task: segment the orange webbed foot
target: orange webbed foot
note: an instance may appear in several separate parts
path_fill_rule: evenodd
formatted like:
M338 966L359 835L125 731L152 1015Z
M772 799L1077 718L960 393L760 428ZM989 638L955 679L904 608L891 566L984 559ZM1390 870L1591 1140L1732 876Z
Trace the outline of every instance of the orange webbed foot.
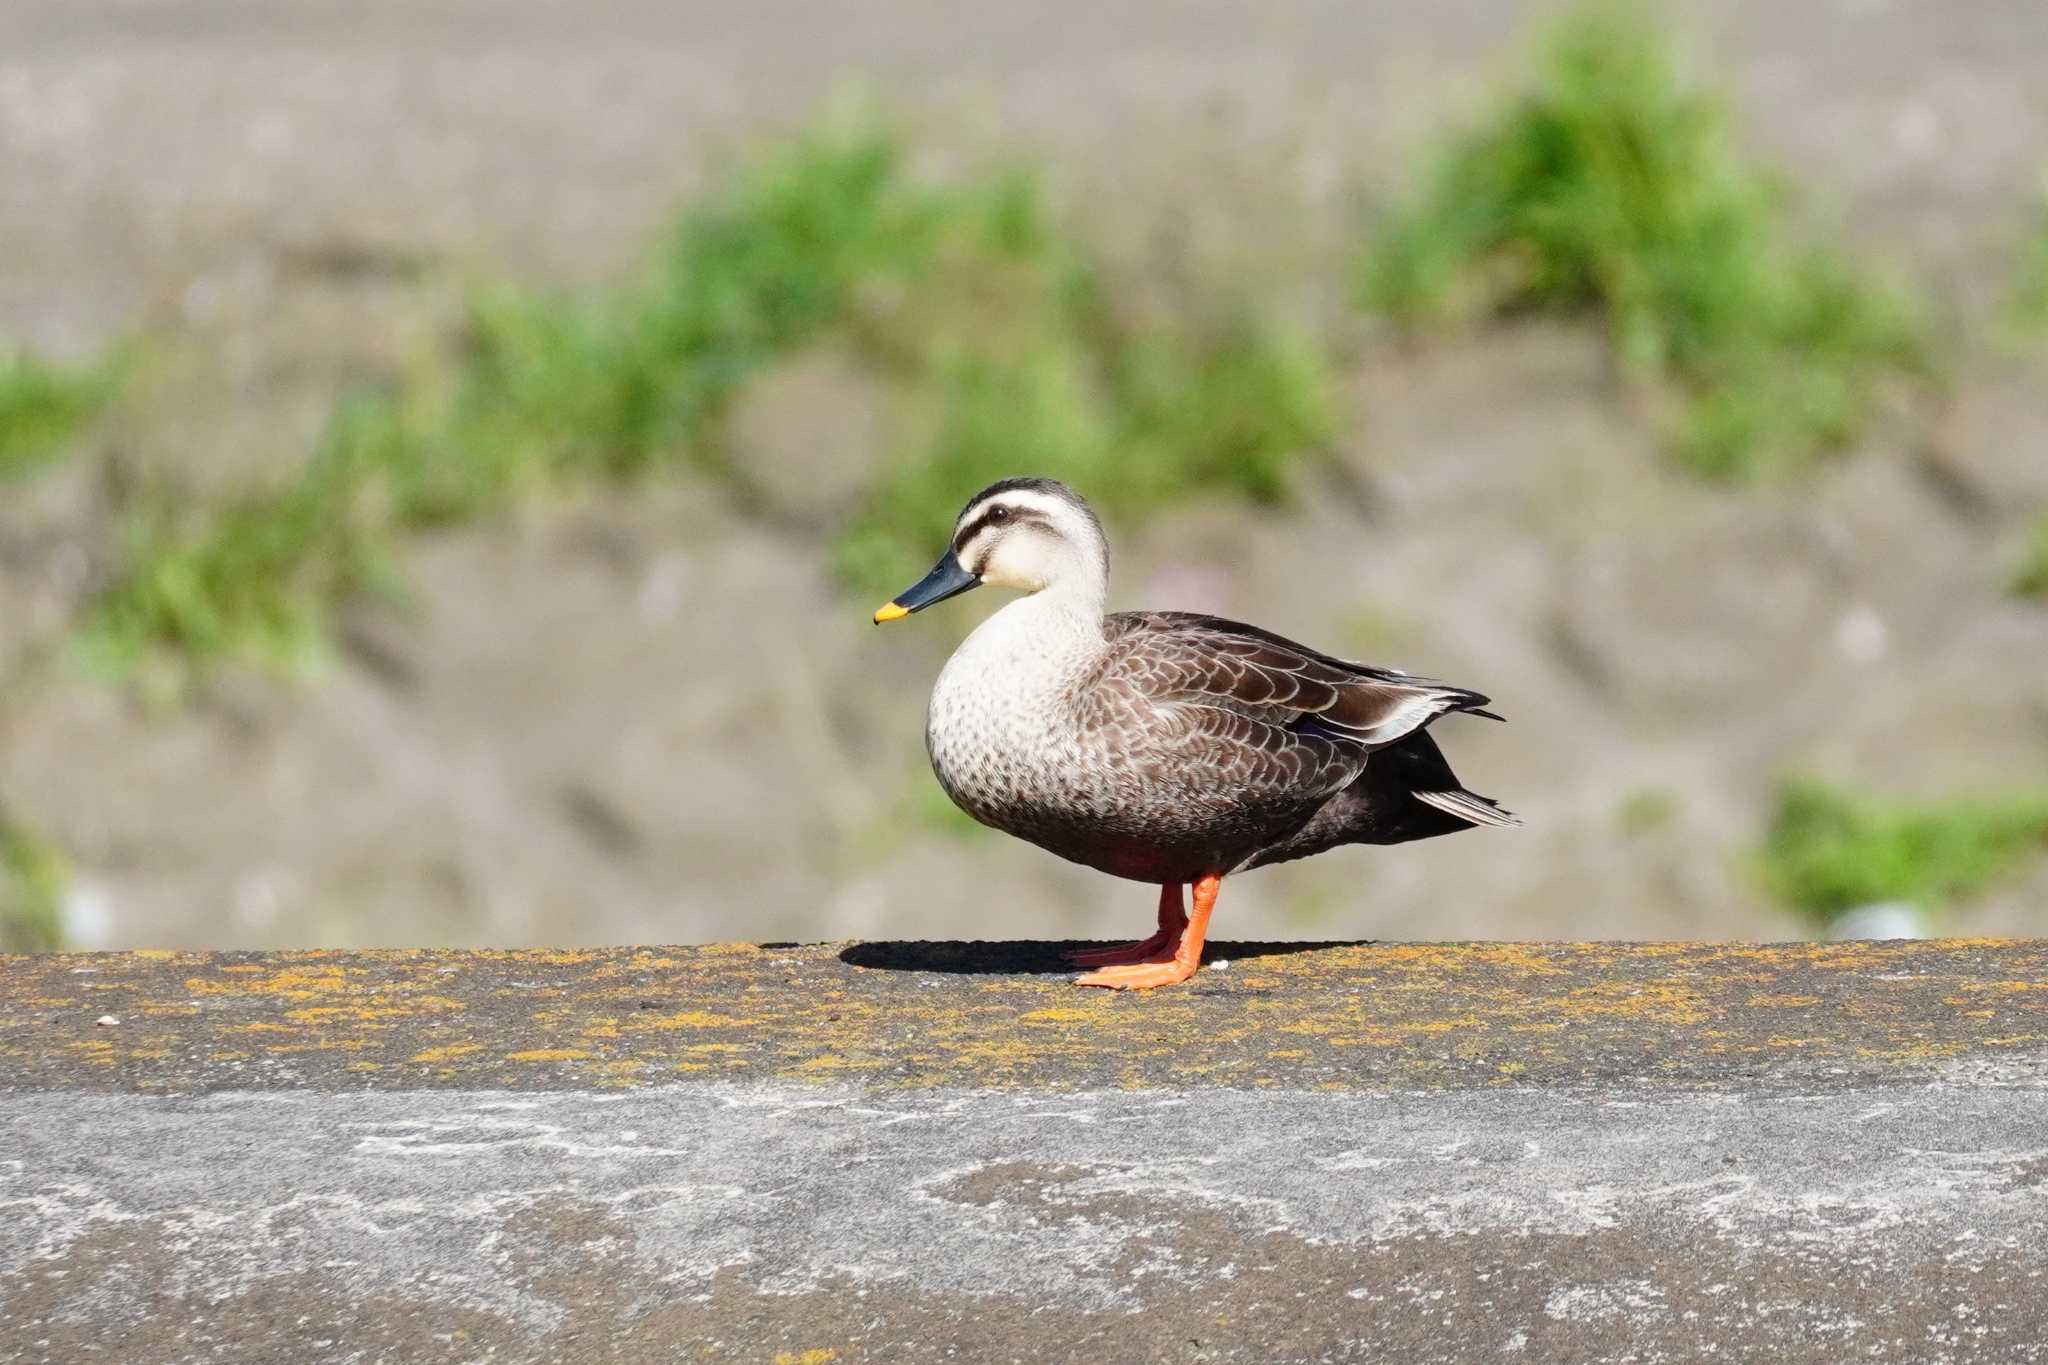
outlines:
M1111 966L1078 977L1075 984L1130 990L1149 989L1186 981L1194 975L1198 964L1194 962L1183 962L1176 955L1163 961Z
M1078 978L1075 984L1129 990L1150 989L1189 980L1198 969L1205 941L1207 924L1220 884L1220 877L1205 877L1195 884L1193 910L1187 913L1169 943L1162 942L1156 950L1140 961L1124 958ZM1168 932L1166 896L1162 896L1160 938ZM1178 911L1179 887L1170 887L1174 908Z
M1125 965L1143 962L1171 946L1172 940L1164 930L1144 940L1118 947L1071 951L1064 956L1074 966L1089 967Z
M1180 883L1162 885L1158 914L1158 931L1146 939L1119 947L1079 950L1066 954L1067 960L1075 966L1095 967L1131 965L1159 959L1161 953L1170 953L1179 940L1187 922Z

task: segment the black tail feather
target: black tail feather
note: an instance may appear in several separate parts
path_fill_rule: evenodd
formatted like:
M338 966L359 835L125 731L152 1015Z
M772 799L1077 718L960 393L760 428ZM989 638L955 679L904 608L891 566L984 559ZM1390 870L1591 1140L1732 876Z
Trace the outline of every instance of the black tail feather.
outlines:
M1415 791L1411 793L1415 800L1472 825L1500 828L1517 827L1522 823L1519 818L1489 798L1460 788L1455 790L1435 791Z
M1352 842L1399 843L1479 826L1504 827L1520 824L1518 819L1492 800L1465 790L1435 741L1426 731L1415 731L1397 743L1374 753L1351 791L1358 805L1352 823Z
M1417 730L1371 754L1362 773L1348 787L1330 799L1308 824L1293 836L1257 854L1244 865L1253 868L1305 857L1342 844L1393 845L1480 827L1512 827L1521 821L1490 799L1465 789L1426 730Z

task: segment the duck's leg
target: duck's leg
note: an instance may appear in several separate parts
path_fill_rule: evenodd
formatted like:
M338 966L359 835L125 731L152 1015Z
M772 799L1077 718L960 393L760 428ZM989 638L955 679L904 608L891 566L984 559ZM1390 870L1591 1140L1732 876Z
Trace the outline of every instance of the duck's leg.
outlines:
M1220 886L1221 876L1210 875L1194 883L1192 908L1176 941L1139 963L1108 966L1077 978L1077 984L1124 989L1145 989L1186 981L1194 975L1199 965L1206 937L1207 926Z
M1182 883L1162 884L1158 913L1158 931L1147 939L1119 947L1079 951L1067 954L1068 960L1075 965L1088 967L1142 963L1177 942L1188 921L1184 907Z

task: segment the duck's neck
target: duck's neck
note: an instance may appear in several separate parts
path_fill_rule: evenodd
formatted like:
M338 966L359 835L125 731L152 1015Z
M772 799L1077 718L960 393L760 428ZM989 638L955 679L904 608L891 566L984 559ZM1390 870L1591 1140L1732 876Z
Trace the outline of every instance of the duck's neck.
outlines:
M1061 583L1013 600L994 613L975 633L1010 657L1006 661L1007 668L1035 673L1039 667L1061 668L1077 654L1092 653L1102 642L1103 592Z
M1063 635L1099 643L1106 598L1106 576L1096 573L1073 573L1034 593L1022 597L1003 609L1029 622L1033 631L1046 639Z
M953 662L985 683L1025 696L1056 687L1077 667L1093 659L1103 646L1103 612L1106 593L1104 578L1100 574L1065 577L1036 592L1014 599L992 615L968 637Z

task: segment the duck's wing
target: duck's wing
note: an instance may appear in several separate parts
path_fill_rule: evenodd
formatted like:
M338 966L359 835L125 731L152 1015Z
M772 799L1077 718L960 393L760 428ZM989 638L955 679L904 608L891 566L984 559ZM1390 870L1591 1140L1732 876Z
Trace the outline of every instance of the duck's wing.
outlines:
M1211 707L1251 722L1259 729L1333 743L1362 755L1393 743L1451 711L1486 713L1487 696L1430 679L1343 660L1247 624L1197 613L1134 612L1114 614L1104 620L1109 649L1103 684L1132 690L1152 702ZM1261 748L1286 742L1261 735Z

